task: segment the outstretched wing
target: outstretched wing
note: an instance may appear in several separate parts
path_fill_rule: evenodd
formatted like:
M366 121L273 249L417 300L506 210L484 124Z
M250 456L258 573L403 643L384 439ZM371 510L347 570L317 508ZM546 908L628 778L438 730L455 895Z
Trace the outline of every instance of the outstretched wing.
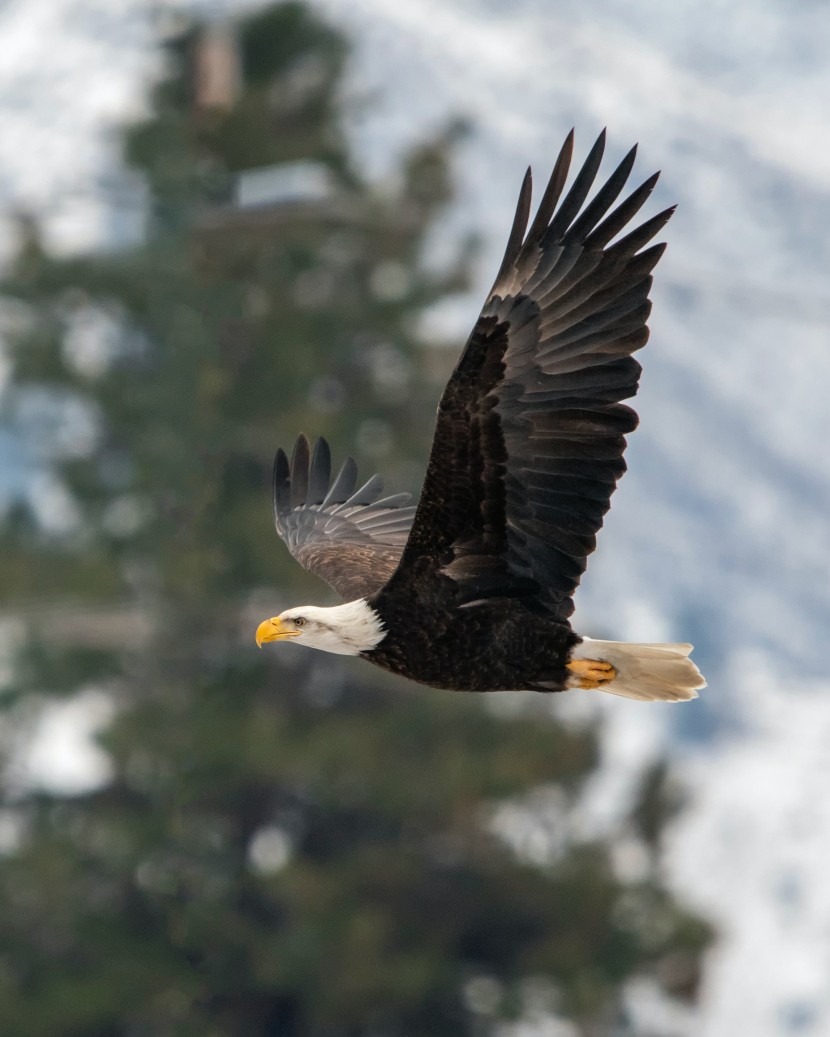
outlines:
M435 436L426 479L399 573L426 555L456 583L462 602L500 595L521 598L529 608L565 622L573 611L572 595L584 570L616 484L624 469L625 435L637 426L636 412L619 401L635 395L641 366L630 355L647 343L651 272L666 246L644 248L674 212L668 208L608 245L630 222L654 188L656 173L609 213L631 172L636 150L632 149L584 209L601 161L606 134L600 136L560 204L574 145L572 131L563 145L537 213L528 230L532 177L525 177L504 259L490 294L440 402Z
M277 450L273 473L273 497L276 530L302 566L320 577L348 600L369 595L379 589L394 572L409 534L415 508L407 505L411 495L401 494L380 498L383 485L380 475L375 475L357 489L357 466L350 457L346 460L332 483L330 448L324 439L318 439L311 457L307 438L301 434L296 441L290 463L282 448Z

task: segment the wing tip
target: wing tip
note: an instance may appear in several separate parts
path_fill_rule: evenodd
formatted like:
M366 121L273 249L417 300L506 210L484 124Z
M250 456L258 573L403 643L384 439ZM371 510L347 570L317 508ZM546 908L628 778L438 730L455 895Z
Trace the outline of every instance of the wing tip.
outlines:
M282 447L278 447L275 453L272 471L272 494L274 517L275 524L278 532L282 533L282 521L284 517L290 510L290 468L287 455Z
M320 505L324 499L329 489L331 473L331 452L327 441L322 437L318 437L314 445L310 463L308 496L307 503L314 505Z
M301 431L296 437L292 453L292 456L296 456L302 449L309 450L309 440L306 434Z

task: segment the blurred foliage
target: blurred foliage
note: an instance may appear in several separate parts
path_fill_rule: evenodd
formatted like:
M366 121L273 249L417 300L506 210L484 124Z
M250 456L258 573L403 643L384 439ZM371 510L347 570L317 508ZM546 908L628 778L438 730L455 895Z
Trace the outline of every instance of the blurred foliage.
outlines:
M196 25L166 45L169 63L143 122L124 131L124 159L148 186L147 234L140 244L101 255L56 259L43 248L34 221L21 220L20 251L2 286L6 312L14 314L9 407L30 420L58 493L40 506L47 528L21 505L8 515L0 536L0 599L24 618L27 629L4 700L7 730L23 708L96 686L112 698L115 716L98 738L110 761L110 778L96 790L72 797L9 783L0 806L5 837L0 865L0 1031L7 1037L335 1037L487 1034L540 999L586 1035L625 1034L624 987L630 977L649 976L671 996L693 998L708 930L661 887L656 864L668 815L663 769L649 774L625 828L647 861L636 880L621 878L612 839L565 839L545 862L532 863L494 833L493 812L541 785L560 790L563 832L598 759L597 731L555 723L541 697L498 717L478 700L407 687L355 662L290 648L256 652L254 623L293 600L329 598L279 547L268 510L273 448L304 428L408 481L427 453L435 397L416 327L424 308L466 285L466 255L438 273L423 260L429 233L451 199L452 129L412 149L384 188L365 182L349 152L337 100L347 49L343 39L298 3L266 9L226 32L224 59L240 59L239 88L221 105L202 104L196 71L211 29ZM279 195L253 209L237 203L239 171L275 166L274 178L298 162L324 191Z

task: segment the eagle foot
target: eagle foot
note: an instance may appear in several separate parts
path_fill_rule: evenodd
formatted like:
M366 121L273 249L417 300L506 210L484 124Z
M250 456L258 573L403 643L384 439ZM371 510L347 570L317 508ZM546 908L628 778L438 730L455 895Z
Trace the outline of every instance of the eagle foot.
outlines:
M614 679L618 675L616 670L610 663L600 660L576 659L567 663L567 668L573 676L567 680L568 687L586 689L590 690L600 688Z

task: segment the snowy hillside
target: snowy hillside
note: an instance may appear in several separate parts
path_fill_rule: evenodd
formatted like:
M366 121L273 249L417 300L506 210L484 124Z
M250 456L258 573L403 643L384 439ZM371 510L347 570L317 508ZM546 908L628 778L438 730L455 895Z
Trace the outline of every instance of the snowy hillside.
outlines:
M746 736L724 740L710 751L687 758L682 768L695 796L672 840L666 866L675 883L703 913L718 920L722 937L710 960L704 987L701 1017L694 1025L694 1037L805 1035L823 1037L830 1032L830 886L827 863L830 846L830 801L825 793L830 785L830 681L782 689L771 681L761 660L745 656L736 679Z
M799 1035L817 1037L830 1032L830 889L824 862L830 854L830 815L822 801L829 777L830 689L820 648L830 627L830 347L830 139L827 134L829 10L821 3L750 0L729 4L634 0L630 3L463 0L316 0L318 8L354 33L357 45L349 98L378 102L355 110L352 126L369 170L382 177L401 146L458 114L470 117L476 130L463 147L458 172L461 199L450 234L463 227L485 228L479 288L491 280L526 163L542 181L567 129L575 124L580 157L603 125L609 128L609 165L639 139L638 174L664 169L653 206L680 205L664 236L671 244L655 281L652 331L638 405L643 424L630 443L629 466L579 599L578 624L599 637L694 640L711 685L698 704L662 713L696 797L673 842L669 868L680 888L719 919L726 938L713 957L695 1037ZM131 217L121 204L106 130L139 102L140 87L150 74L148 5L140 0L6 0L0 3L0 207L31 205L46 213L53 241L66 249L124 233ZM473 298L435 315L435 326L464 335L477 309ZM605 710L610 724L632 724L624 704ZM216 13L242 5L215 1L201 6Z

